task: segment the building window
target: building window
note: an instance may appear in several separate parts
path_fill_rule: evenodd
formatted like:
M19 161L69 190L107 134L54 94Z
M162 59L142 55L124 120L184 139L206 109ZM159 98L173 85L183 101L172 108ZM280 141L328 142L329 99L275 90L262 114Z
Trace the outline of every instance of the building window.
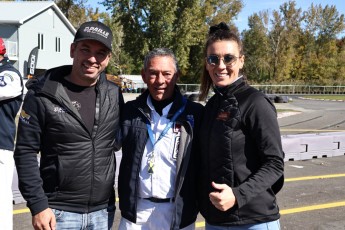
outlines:
M58 37L56 37L55 42L55 48L56 52L60 52L61 51L60 48L60 38Z
M43 34L40 34L39 32L38 37L38 49L39 49L43 50L44 46L43 47L44 43L44 39Z

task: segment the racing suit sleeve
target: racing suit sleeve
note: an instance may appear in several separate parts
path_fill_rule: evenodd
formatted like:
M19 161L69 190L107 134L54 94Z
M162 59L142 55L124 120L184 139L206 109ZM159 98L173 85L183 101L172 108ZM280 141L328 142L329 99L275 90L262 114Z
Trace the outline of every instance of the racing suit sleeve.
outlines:
M44 107L39 98L34 95L32 91L29 91L25 97L19 120L16 146L14 154L14 157L18 174L19 188L33 216L47 208L48 208L48 200L43 189L43 182L40 176L39 165L38 166L37 155L40 150L42 130L44 122L44 113L45 115Z
M9 70L5 70L0 73L0 101L8 99L17 97L17 96L21 95L22 91L21 76L17 73L13 71Z

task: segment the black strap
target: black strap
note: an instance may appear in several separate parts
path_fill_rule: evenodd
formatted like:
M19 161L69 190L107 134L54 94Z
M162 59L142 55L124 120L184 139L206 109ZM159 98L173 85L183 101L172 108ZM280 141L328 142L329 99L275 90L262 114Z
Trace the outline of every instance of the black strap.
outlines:
M154 197L151 197L147 198L142 198L148 200L155 203L167 203L174 202L174 198L162 198L164 199Z

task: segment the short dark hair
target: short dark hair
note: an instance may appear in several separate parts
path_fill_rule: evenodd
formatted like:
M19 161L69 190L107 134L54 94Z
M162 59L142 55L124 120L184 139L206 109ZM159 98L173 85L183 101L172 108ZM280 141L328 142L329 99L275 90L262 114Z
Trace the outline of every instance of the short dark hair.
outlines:
M144 61L144 70L146 70L151 59L155 58L156 57L170 57L172 58L174 62L176 74L179 70L179 68L177 60L175 55L172 50L171 50L167 48L156 48L146 54Z

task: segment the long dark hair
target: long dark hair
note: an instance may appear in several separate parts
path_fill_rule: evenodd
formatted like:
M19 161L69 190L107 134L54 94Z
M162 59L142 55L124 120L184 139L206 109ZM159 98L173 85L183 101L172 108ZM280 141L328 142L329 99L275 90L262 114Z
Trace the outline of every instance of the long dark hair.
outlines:
M205 60L206 58L207 52L207 48L212 44L219 41L233 41L237 43L240 50L240 57L241 55L242 57L243 53L242 43L238 35L231 31L227 24L223 22L222 22L217 25L211 26L209 30L208 36L204 49L204 54ZM202 78L201 79L200 94L199 99L200 101L205 100L212 85L212 80L206 68L206 60L204 62Z

